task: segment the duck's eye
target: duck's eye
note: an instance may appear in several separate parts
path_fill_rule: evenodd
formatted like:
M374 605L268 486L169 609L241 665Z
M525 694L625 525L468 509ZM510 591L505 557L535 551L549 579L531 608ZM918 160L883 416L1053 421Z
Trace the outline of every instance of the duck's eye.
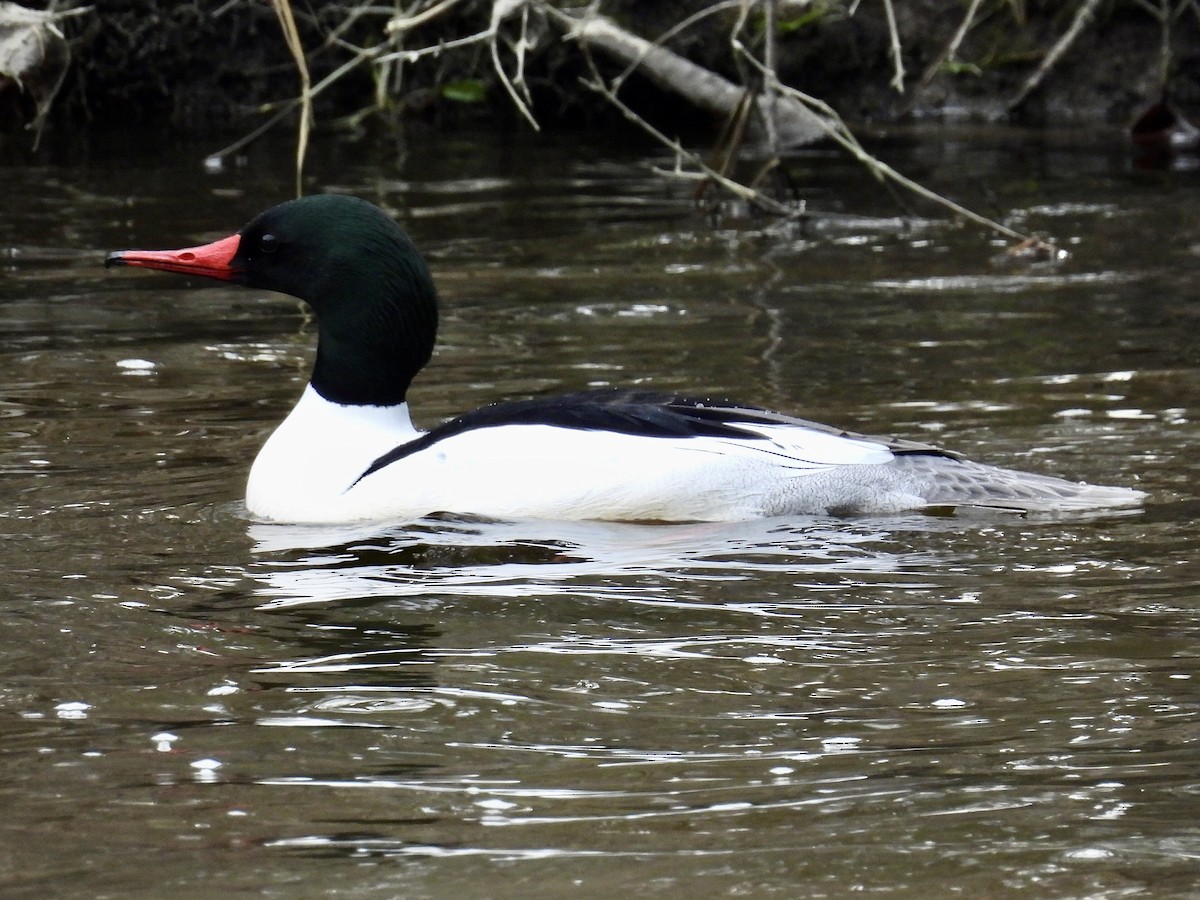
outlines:
M274 234L266 233L259 238L259 249L262 253L267 254L273 253L279 246L278 238Z

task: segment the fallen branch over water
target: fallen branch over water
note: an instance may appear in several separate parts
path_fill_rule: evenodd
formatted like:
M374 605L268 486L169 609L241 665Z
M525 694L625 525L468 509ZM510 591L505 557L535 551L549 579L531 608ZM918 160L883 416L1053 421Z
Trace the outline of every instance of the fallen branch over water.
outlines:
M675 156L676 166L664 174L717 187L763 213L785 217L801 216L804 205L770 194L761 187L766 175L780 170L779 152L829 138L863 164L883 183L900 187L969 221L1026 245L1047 247L1047 255L1058 257L1058 250L966 208L907 177L866 151L839 115L825 102L779 81L774 52L775 0L723 0L683 21L657 41L646 40L596 12L596 5L567 11L546 0L492 0L486 30L415 47L404 44L415 31L444 17L462 0L443 0L423 8L417 5L400 14L365 2L354 9L355 16L387 14L382 40L369 47L353 47L336 38L354 56L315 85L310 85L302 68L302 91L257 132L214 155L217 159L236 151L297 107L308 110L314 97L359 65L406 66L469 48L486 47L494 74L517 110L533 129L539 128L527 79L530 56L538 48L546 21L554 24L560 45L579 48L590 74L582 83ZM684 101L727 120L726 138L711 165L640 115L619 95L626 79L634 70ZM709 14L738 10L729 38L735 57L750 76L750 83L738 84L668 49L662 42ZM749 151L767 158L750 184L739 183L729 175L734 158ZM759 11L767 23L762 58L745 42L750 12ZM902 89L904 75L894 15L889 21L897 91ZM593 50L626 67L617 77L605 77L591 55ZM311 114L302 112L297 160L298 185ZM300 52L293 31L287 29L283 10L289 9L289 0L274 0L294 52ZM952 55L962 35L956 34L948 52Z
M724 117L733 117L748 89L686 59L658 44L648 41L621 28L605 17L594 15L579 17L559 11L545 5L547 12L565 28L565 39L577 41L602 51L700 108ZM780 140L785 147L811 144L825 136L830 124L802 103L789 99L773 103L770 112L763 107L771 101L760 92L754 99L759 120L771 116ZM619 89L620 81L612 87Z

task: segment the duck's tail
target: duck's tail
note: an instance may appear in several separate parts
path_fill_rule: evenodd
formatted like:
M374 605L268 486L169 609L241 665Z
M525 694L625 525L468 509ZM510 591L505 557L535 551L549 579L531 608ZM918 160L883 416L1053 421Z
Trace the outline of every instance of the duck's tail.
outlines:
M1055 477L985 465L965 460L921 454L899 455L893 463L920 484L919 493L930 506L967 506L1006 509L1028 513L1043 512L1048 513L1127 508L1140 505L1146 496L1144 491L1130 488L1074 482Z

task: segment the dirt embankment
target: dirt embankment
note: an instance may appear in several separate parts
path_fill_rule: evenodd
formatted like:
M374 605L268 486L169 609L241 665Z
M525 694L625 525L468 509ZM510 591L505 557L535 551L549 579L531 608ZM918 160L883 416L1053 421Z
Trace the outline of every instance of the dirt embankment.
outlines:
M776 67L781 81L824 100L850 121L1001 121L1025 124L1126 124L1166 88L1184 111L1200 112L1200 13L1182 3L1167 35L1148 7L1131 0L946 3L942 0L894 0L894 28L883 4L819 0L807 5L779 3L774 27ZM11 133L45 109L50 138L56 129L105 129L164 124L193 135L246 130L298 92L297 72L272 5L258 0L170 2L166 0L97 0L85 13L54 20L38 34L45 70L0 74L0 127ZM400 22L379 4L343 0L294 5L314 85L344 69L315 99L319 120L405 117L509 119L518 114L494 61L531 96L533 109L542 124L618 118L601 97L580 85L589 65L580 43L533 2L486 36L499 3L478 0L448 6L446 13ZM661 3L612 0L599 7L618 27L664 45L707 69L739 83L747 78L747 67L731 48L740 5L701 0ZM635 73L622 85L622 98L642 114L670 129L696 120L687 107ZM741 22L740 39L761 57L767 20L761 9ZM3 29L5 3L0 3L0 73L5 73L5 48L22 35ZM622 66L595 53L595 62L607 76ZM399 50L415 54L408 59L386 58ZM23 8L35 10L49 6L32 0Z

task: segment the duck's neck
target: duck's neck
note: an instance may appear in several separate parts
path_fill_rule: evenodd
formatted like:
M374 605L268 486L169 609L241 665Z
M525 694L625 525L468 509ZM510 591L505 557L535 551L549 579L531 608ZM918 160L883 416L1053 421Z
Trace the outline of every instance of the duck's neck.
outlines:
M319 328L317 354L310 383L319 395L335 405L390 407L404 403L412 380L433 354L438 322L437 293L423 260L413 250L406 254L380 254L372 266L356 265L343 267L334 280L332 294L310 302L318 314Z
M340 406L395 407L406 403L407 392L414 378L432 355L432 340L426 342L409 335L356 335L349 342L329 333L322 327L310 382L311 388L326 401Z

